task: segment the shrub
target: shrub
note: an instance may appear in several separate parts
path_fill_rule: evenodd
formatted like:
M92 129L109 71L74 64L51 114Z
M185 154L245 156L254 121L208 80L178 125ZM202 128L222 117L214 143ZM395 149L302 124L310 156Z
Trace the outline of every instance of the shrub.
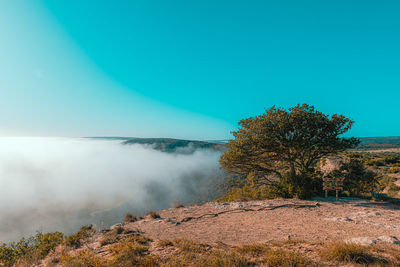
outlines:
M400 186L397 185L393 183L391 183L388 188L388 193L387 191L388 196L392 197L396 197L399 194L400 190Z
M391 167L389 171L389 173L400 173L400 167Z
M400 162L400 160L398 156L388 156L384 158L383 157L383 162L386 164L394 164Z
M334 243L326 244L324 249L321 251L320 256L325 259L339 261L344 262L348 262L360 264L370 264L376 262L376 260L368 251L368 247L353 243L336 242Z
M130 213L126 213L125 218L124 216L124 221L125 223L134 222L138 220L137 217Z
M400 186L398 186L394 183L398 180L396 178L389 176L383 176L379 181L379 189L382 190L387 190L387 196L391 197L395 197L400 191Z
M379 184L378 175L374 172L366 169L364 165L360 160L355 159L351 159L347 162L342 164L339 170L335 170L328 174L331 177L344 177L343 186L345 191L354 196L364 196L368 195L373 191L379 188Z
M176 202L175 208L184 208L184 204L183 206L182 202L178 202L177 204Z
M43 233L39 232L34 236L33 241L33 249L39 252L40 256L43 258L47 255L48 255L51 250L55 249L55 247L62 243L64 239L64 235L60 232L56 232L41 234Z
M229 183L230 190L219 199L216 201L239 201L260 200L278 198L280 197L287 198L297 197L303 199L314 196L321 195L322 187L322 179L318 173L310 174L312 173L305 173L302 177L298 176L295 178L299 181L296 182L297 186L293 186L294 182L289 181L291 176L284 176L281 180L271 184L265 185L259 185L253 175L249 175L247 178L243 177L233 177Z
M108 232L104 234L100 242L100 245L103 246L114 243L118 241L118 235L122 233L123 232L123 228L120 226L119 226Z
M240 254L244 254L254 256L252 257L256 257L266 253L269 249L263 244L253 244L251 245L244 245L240 247L235 248L234 251Z
M63 242L64 236L61 232L44 233L39 232L38 231L36 235L28 238L21 238L17 243L13 242L9 244L4 244L0 245L0 263L11 266L17 262L18 262L18 265L25 265L27 266L35 264L45 257L57 246Z
M145 245L139 244L137 241L138 239L134 237L130 237L112 246L109 250L113 256L111 261L113 266L143 266L144 260L148 265L145 266L154 266L156 262L154 258L150 257L145 257L149 247Z
M106 259L105 258L101 258L95 254L95 253L90 250L83 250L74 255L68 254L62 256L60 262L59 262L61 266L66 267L101 267L110 266Z
M169 240L159 240L157 244L158 246L162 247L173 246L173 242Z
M12 266L14 263L16 259L16 253L13 247L6 244L2 244L1 246L0 244L0 263L1 263L6 266Z
M96 231L91 224L87 226L82 226L80 230L76 233L67 237L65 240L65 244L70 247L77 248L78 248L82 245L82 241L94 235L96 232Z
M146 214L149 215L151 218L155 219L160 218L160 216L157 212L153 211L151 211Z
M149 242L152 242L153 240L149 238L139 235L134 236L130 237L130 240L142 245L149 245Z

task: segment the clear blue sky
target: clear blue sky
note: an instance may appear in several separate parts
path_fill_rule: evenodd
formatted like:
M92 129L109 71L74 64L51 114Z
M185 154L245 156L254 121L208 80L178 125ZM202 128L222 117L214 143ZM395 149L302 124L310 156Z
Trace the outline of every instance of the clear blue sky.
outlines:
M90 136L101 135L171 137L202 139L228 138L240 119L262 113L264 109L274 105L288 107L301 103L308 103L327 113L341 113L354 119L356 123L350 134L357 136L400 136L400 1L233 1L186 1L133 1L46 0L42 1L2 0L0 4L0 119L0 135L39 135Z

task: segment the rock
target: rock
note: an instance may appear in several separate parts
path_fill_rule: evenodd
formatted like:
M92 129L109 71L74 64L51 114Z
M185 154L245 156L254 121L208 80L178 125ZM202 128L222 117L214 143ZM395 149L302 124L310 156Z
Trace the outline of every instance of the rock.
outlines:
M110 225L110 230L113 230L119 227L122 227L122 224L120 223L116 223L118 224L115 224L111 226Z
M398 244L400 245L400 241L397 237L393 236L381 236L377 238L377 241L381 243Z
M357 238L353 238L346 240L346 243L353 243L367 246L368 245L376 244L378 242L374 239L369 237L359 237Z
M354 243L362 245L370 245L379 243L398 244L400 245L400 241L397 237L393 236L381 236L375 239L370 237L364 237L352 238L345 241L348 243Z
M243 205L239 203L236 203L232 205L232 208L236 209L237 208L242 208L243 206Z
M325 220L332 221L337 221L348 222L352 222L353 220L347 217L343 218L339 217L333 217L331 218L325 218Z

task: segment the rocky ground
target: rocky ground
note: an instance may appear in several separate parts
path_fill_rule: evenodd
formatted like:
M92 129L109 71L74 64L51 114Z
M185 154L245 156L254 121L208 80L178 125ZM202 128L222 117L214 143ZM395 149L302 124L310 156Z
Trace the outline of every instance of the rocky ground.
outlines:
M76 248L68 247L64 244L59 247L42 262L39 266L84 266L79 264L84 261L92 266L151 266L188 266L351 266L356 263L373 263L373 266L400 266L400 205L350 198L333 199L317 198L308 201L281 199L258 201L217 203L213 202L193 206L167 209L147 215L139 220L117 224L108 229L102 230L85 240ZM140 261L113 265L105 264L109 260L126 260L127 255L139 248L143 251L135 256ZM330 245L331 260L322 254ZM341 244L354 244L362 247L352 247L340 248ZM340 258L341 253L352 259ZM334 243L339 243L339 248L335 247Z
M125 224L125 228L133 230L138 229L147 236L156 239L164 239L187 238L200 242L215 244L239 245L253 243L269 243L283 241L290 239L320 242L355 239L361 239L368 243L378 242L382 239L396 241L400 236L400 207L386 203L346 198L336 201L332 198L326 199L321 198L309 201L280 199L272 200L243 202L209 203L199 206L194 206L164 210L159 212L160 218L154 219L148 216L144 219L136 222Z

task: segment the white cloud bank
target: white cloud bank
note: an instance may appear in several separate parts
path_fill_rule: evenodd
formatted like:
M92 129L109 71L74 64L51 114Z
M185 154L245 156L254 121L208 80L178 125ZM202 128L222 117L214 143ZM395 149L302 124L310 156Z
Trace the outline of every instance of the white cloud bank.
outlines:
M121 221L124 213L129 212L143 213L147 210L169 207L172 201L192 202L208 191L207 185L211 179L221 174L218 163L219 152L202 150L198 150L191 154L168 154L140 145L122 145L120 141L111 141L86 139L1 137L0 142L0 241L4 242L32 234L36 231L61 231L68 233L75 231L83 224L95 223L98 227Z

